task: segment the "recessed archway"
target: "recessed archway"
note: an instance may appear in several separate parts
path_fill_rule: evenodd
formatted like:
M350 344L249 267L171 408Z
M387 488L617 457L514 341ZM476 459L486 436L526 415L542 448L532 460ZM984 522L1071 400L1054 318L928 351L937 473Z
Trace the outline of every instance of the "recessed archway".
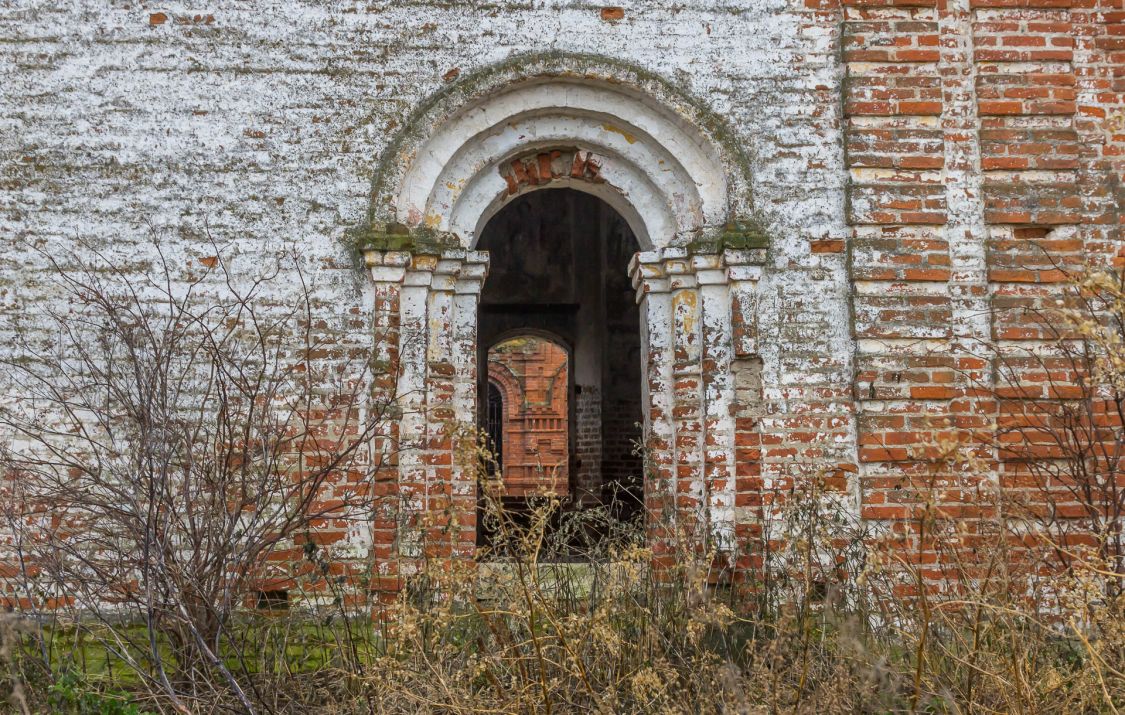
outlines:
M479 397L484 415L491 384L504 386L505 411L511 413L514 396L528 391L524 384L543 376L528 368L532 352L530 346L554 342L562 358L534 368L553 373L565 366L563 377L550 384L567 392L551 404L565 407L566 427L540 437L553 448L554 432L567 433L567 462L553 471L564 479L551 482L551 493L564 501L563 509L574 510L600 505L610 505L620 519L630 520L641 513L643 464L635 449L642 436L641 336L639 311L626 268L639 246L628 222L605 202L595 196L568 188L552 188L523 194L492 216L480 234L479 245L490 256L490 273L482 289L478 321ZM502 479L513 484L504 493L514 497L510 507L524 494L525 468L515 452L527 452L506 434L503 446L507 470ZM496 354L497 346L514 342L518 344L510 351L518 360L505 360ZM511 369L508 362L526 366Z
M397 470L402 513L393 518L401 554L420 554L427 514L436 509L475 510L475 478L456 460L450 425L474 425L487 402L483 349L503 330L528 330L530 313L541 314L540 328L559 337L572 353L572 412L576 412L597 363L584 357L584 349L607 344L580 334L579 324L635 342L615 351L637 378L622 381L600 375L598 385L630 384L638 403L634 424L643 420L645 445L644 507L650 538L666 540L677 531L712 535L721 546L731 543L735 514L731 360L757 352L753 308L765 250L751 217L749 163L744 145L715 116L664 79L604 58L555 54L520 58L464 76L421 106L383 155L376 172L367 222L355 235L374 280L376 303L387 308L375 321L397 335L396 347L377 346L378 359L394 369L394 398L402 409ZM589 201L631 236L599 277L612 275L622 307L613 314L636 316L629 328L613 327L602 296L530 301L539 305L505 306L481 286L503 284L503 266L488 234L496 222L563 192L570 201ZM449 553L469 554L475 546L475 521L465 518L447 535ZM531 269L523 246L513 274L542 294L551 271ZM606 461L599 457L596 473L573 446L568 476L580 486L586 469L601 477ZM600 306L601 313L566 324L566 315ZM601 489L597 486L574 491L576 503ZM601 255L587 246L582 257Z

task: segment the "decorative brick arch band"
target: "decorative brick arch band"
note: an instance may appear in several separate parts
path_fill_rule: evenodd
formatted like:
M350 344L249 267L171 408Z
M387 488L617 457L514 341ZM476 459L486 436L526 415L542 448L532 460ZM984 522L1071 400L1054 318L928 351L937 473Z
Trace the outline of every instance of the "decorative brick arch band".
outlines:
M519 404L523 401L523 391L518 381L511 373L510 369L505 366L491 363L488 366L488 380L496 385L500 391L504 402L504 420L511 419L519 416L520 412Z
M498 163L497 170L505 185L505 189L497 192L483 208L470 201L471 211L461 216L466 226L474 210L480 213L473 232L467 234L475 241L490 219L517 195L546 188L569 188L598 197L612 207L628 224L642 247L650 247L652 243L649 232L650 227L661 235L674 235L669 216L660 205L650 209L646 220L630 200L628 192L608 182L606 178L607 165L612 176L613 159L574 147L564 147L559 149L537 149ZM491 185L480 199L486 199L497 188Z

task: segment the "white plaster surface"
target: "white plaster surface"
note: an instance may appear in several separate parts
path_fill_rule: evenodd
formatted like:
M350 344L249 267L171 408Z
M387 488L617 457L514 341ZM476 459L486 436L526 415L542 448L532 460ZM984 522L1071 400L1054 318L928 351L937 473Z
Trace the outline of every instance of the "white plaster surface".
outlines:
M83 262L99 250L127 274L151 271L154 235L175 266L195 272L220 246L236 274L251 275L274 253L294 250L306 268L324 337L347 351L371 350L371 277L355 270L345 242L348 230L362 224L371 204L371 179L394 138L427 99L475 70L530 52L597 54L658 75L722 119L748 159L754 214L772 243L755 295L768 429L784 434L786 420L812 402L839 416L845 439L833 436L828 447L842 462L855 460L850 404L839 397L853 377L848 285L844 254L812 254L810 240L845 237L843 156L839 123L840 70L834 31L797 0L704 1L687 4L626 3L624 21L605 22L596 3L555 0L476 5L423 2L213 2L204 9L177 1L151 8L84 1L54 4L17 0L0 10L0 297L1 331L17 318L34 331L37 313L59 296L41 256L18 242L39 246L66 263ZM443 226L471 235L477 210L495 210L496 164L519 150L520 134L505 121L536 128L530 143L572 143L607 155L607 182L636 206L653 246L666 245L676 233L721 221L738 192L697 129L678 122L679 108L645 102L600 81L534 86L474 107L429 149L403 188L405 219L441 205ZM646 342L664 341L673 329L671 297L664 293L649 304ZM403 290L404 329L420 329L427 309L421 285ZM293 300L299 283L286 273L263 298L280 308ZM661 354L649 376L671 380L672 355ZM423 435L407 397L404 434ZM408 368L400 378L405 392L419 390L419 375ZM406 362L424 360L425 341L410 342ZM487 140L466 150L465 127ZM723 493L714 502L729 522L729 498ZM11 396L17 388L0 373L0 393ZM782 474L793 467L780 459L766 474ZM470 328L460 323L452 340L465 341ZM153 12L166 14L166 22L150 24ZM667 432L665 416L652 429ZM605 130L605 122L634 136ZM0 333L0 351L12 344Z

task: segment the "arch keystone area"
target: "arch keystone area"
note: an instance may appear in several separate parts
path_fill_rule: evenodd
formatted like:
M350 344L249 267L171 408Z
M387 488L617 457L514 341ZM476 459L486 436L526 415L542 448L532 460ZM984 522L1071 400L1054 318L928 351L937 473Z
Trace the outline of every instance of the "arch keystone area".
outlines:
M367 222L353 234L358 247L384 250L473 249L487 220L513 198L529 191L567 186L603 198L629 222L644 249L700 245L737 248L762 247L763 240L753 223L748 156L721 119L664 79L633 66L600 57L555 53L544 55L523 55L467 75L439 92L421 106L383 154L374 176ZM588 162L593 170L534 171L542 156ZM534 169L530 178L513 173L519 165Z

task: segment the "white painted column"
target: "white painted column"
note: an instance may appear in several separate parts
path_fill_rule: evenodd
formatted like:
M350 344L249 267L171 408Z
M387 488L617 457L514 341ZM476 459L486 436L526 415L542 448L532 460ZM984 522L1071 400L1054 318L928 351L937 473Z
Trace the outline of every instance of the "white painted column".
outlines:
M646 431L652 469L662 478L648 488L661 490L665 515L676 536L690 540L696 548L710 543L733 558L738 518L738 476L744 471L736 460L738 428L757 429L756 420L736 421L735 360L745 358L759 363L756 340L756 284L760 275L761 251L733 251L690 255L683 249L674 248L637 254L630 269L642 308L642 345L646 359Z
M397 547L400 518L402 510L397 459L400 446L397 420L402 406L397 402L400 359L400 310L402 286L411 258L409 252L370 250L363 255L374 287L372 378L372 406L383 423L371 444L371 487L375 496L375 507L369 519L357 519L348 537L350 546L358 552L366 548L373 563L373 587L380 590L395 583Z
M676 526L676 467L674 457L675 433L672 420L674 375L673 370L673 314L669 280L666 275L660 250L637 253L630 263L629 270L641 312L642 383L646 455L644 492L645 496L646 526L654 551L674 537Z
M726 270L730 316L730 351L728 370L733 403L730 409L733 452L731 459L732 526L740 552L735 559L744 558L756 542L756 536L762 517L761 509L763 497L760 421L763 415L762 364L758 332L758 286L766 251L759 249L723 251L723 264Z
M401 503L398 528L398 555L410 558L421 557L422 535L419 519L426 510L426 469L423 459L427 433L426 389L428 366L427 358L430 291L433 270L438 262L435 256L415 256L405 273L400 299L399 371L397 397L401 412L399 423L399 492Z
M709 509L706 488L704 450L706 441L702 359L703 353L702 308L698 281L691 258L684 249L664 249L664 268L669 280L672 297L673 323L672 345L673 355L673 426L675 435L673 450L676 473L676 495L680 534L694 546L702 546L708 534Z
M423 556L423 545L432 556L471 557L475 538L475 470L458 460L462 453L457 437L471 434L476 426L476 369L477 307L487 265L487 253L449 250L439 255L404 255L396 274L402 285L399 296L399 330L397 350L397 402L400 409L398 451L398 483L397 556L413 559ZM394 279L385 266L380 265L378 280ZM377 355L391 354L387 346L376 346Z
M735 547L735 497L733 404L734 389L731 371L732 343L731 299L727 272L720 254L704 254L691 257L699 288L702 341L701 365L703 408L703 475L707 501L709 536L719 550L728 553Z
M466 252L455 283L452 357L455 373L455 386L453 406L457 421L476 426L477 398L477 330L480 293L487 274L488 254L482 251Z
M478 384L477 377L477 361L478 309L480 294L487 271L488 252L465 252L454 285L454 301L452 347L452 361L454 372L452 407L455 421L464 427L467 434L474 434L477 427ZM452 557L472 558L475 549L476 531L477 472L472 466L464 464L455 453L452 468L452 481L450 493L456 522L453 527Z

